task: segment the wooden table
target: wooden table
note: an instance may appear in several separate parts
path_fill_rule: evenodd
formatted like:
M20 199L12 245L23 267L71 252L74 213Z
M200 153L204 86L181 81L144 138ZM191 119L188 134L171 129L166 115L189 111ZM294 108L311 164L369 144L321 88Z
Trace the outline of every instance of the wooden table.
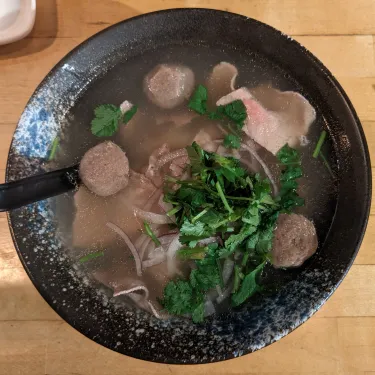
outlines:
M282 340L256 353L223 363L194 366L171 366L149 363L123 356L102 347L86 338L62 321L39 295L25 274L12 244L5 215L0 214L0 375L30 374L64 375L169 374L348 374L375 375L375 256L373 249L375 242L375 212L373 208L367 232L358 256L346 279L325 306L309 321ZM292 36L316 55L336 76L350 97L363 123L372 159L375 155L375 73L374 48L375 20L375 0L133 0L37 0L37 20L33 33L24 40L0 48L0 168L3 175L11 137L24 106L37 85L53 66L71 49L91 35L116 22L145 12L174 7L204 7L222 9L244 14L265 22Z

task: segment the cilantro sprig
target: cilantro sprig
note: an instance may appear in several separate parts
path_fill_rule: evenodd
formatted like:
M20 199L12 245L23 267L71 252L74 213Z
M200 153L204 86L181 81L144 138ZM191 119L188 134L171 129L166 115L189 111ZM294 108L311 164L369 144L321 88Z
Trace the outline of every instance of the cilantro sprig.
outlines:
M137 106L133 106L127 111L123 114L120 107L110 104L102 104L95 108L94 113L95 116L91 122L91 130L93 134L99 137L107 137L111 136L117 132L120 123L127 124L135 114L137 111Z
M225 124L230 132L230 134L226 135L224 139L224 147L237 149L240 147L241 139L241 131L245 123L247 116L246 107L240 99L224 105L217 106L214 111L209 111L207 108L208 93L206 87L202 85L198 85L196 89L192 95L188 104L188 107L199 114L208 116L211 120L220 120Z
M233 253L238 252L241 256L235 267L232 294L232 304L236 307L261 290L260 275L270 257L273 240L273 235L278 215L282 212L290 212L295 207L304 203L297 193L297 180L302 174L300 153L286 145L280 150L277 156L283 168L280 184L280 194L274 198L271 193L269 180L261 178L259 174L250 174L240 166L240 161L233 157L225 157L204 150L195 142L186 149L190 160L191 179L181 180L171 177L167 178L164 200L171 204L180 233L179 240L184 247L177 252L178 259L195 261L196 267L191 272L188 280L169 281L164 291L163 306L170 313L180 315L190 314L195 322L203 321L205 295L207 291L222 283L220 262L222 258L233 257ZM220 237L219 243L201 246L200 241L212 237ZM176 183L179 187L176 191Z

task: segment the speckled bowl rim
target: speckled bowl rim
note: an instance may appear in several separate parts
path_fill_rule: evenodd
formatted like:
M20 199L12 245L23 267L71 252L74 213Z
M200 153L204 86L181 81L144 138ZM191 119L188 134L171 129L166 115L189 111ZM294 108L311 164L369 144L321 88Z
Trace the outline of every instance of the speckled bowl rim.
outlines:
M34 264L26 261L25 254L28 253L21 243L20 234L28 233L16 228L15 224L22 216L19 212L36 215L40 213L40 206L36 205L9 213L8 220L15 248L28 275L42 296L59 315L73 327L86 336L100 344L118 352L137 358L156 362L181 364L188 363L207 363L230 359L262 348L285 336L304 322L320 308L342 281L353 262L361 244L369 216L371 201L371 170L369 153L361 124L349 99L337 81L318 59L292 39L271 27L253 19L227 12L205 9L171 9L137 16L114 25L89 38L64 57L51 71L41 83L26 106L25 111L30 107L36 97L74 56L86 53L90 45L100 38L105 38L106 34L114 36L117 32L121 35L121 29L138 23L144 26L158 20L169 20L172 25L176 18L187 20L186 23L206 20L214 26L216 19L226 22L247 23L248 27L263 32L285 46L303 55L317 72L321 71L329 87L333 89L347 110L345 116L349 117L355 139L359 144L358 158L361 166L360 174L365 185L360 192L365 199L359 209L360 221L356 228L354 247L348 250L348 258L341 261L337 260L337 268L332 272L328 270L325 257L321 255L316 256L315 268L306 269L300 277L290 283L275 297L270 298L266 309L258 310L245 307L238 313L230 313L230 322L228 331L223 330L223 318L218 318L198 327L190 324L181 326L179 322L170 324L177 330L182 329L181 338L192 338L196 343L180 342L176 349L166 336L166 341L161 350L149 346L146 351L141 350L138 341L133 345L129 340L117 346L110 336L100 335L82 322L76 319L72 312L55 303L53 293L43 281L48 279L48 269L44 270L47 276L42 276L33 268ZM16 136L10 148L6 174L7 181L37 172L39 166L32 165L16 155L15 147ZM124 316L131 322L134 316L127 312ZM163 329L172 329L161 323L154 323ZM298 314L290 309L294 306L299 306ZM19 169L23 162L27 164L25 171ZM154 339L164 339L164 332L159 330L160 337ZM137 319L148 319L136 312ZM338 126L332 131L342 135ZM312 293L307 300L304 295L307 291ZM203 352L206 347L210 348L208 354ZM250 331L255 337L247 337ZM304 286L300 291L301 279ZM17 129L22 125L22 117ZM35 263L39 262L39 258L35 258ZM289 293L296 288L296 293ZM212 341L207 341L206 334ZM256 33L253 38L259 38Z

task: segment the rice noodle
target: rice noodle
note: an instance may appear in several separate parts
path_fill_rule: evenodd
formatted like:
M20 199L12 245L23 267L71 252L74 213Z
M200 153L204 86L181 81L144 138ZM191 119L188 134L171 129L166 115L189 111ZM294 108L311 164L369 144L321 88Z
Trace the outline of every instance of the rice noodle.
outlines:
M179 240L179 235L176 235L174 239L170 244L167 253L167 267L169 276L174 276L177 272L176 264L175 261L175 257L176 253L182 246L182 245Z
M170 218L166 215L158 214L151 212L145 211L136 207L133 210L134 214L141 219L153 224L161 224L159 225L173 223L172 219Z
M134 258L136 267L136 271L138 276L142 276L142 265L139 253L133 244L130 239L122 229L113 223L111 222L107 222L106 225L123 239L126 244L131 252Z
M265 163L260 156L259 156L254 147L249 144L251 141L248 141L249 143L242 143L241 145L241 149L246 151L250 153L259 163L262 167L269 180L272 185L274 191L274 195L278 195L278 190L277 186L269 169Z
M164 155L157 161L156 165L156 169L160 169L161 168L166 164L172 161L177 158L184 156L187 156L187 152L185 148L181 149L179 149L172 152L168 154Z

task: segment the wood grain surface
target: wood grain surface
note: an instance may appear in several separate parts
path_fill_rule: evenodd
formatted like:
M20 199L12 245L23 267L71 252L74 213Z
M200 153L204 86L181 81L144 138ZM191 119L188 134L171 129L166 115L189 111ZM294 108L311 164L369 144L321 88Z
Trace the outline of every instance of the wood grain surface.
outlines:
M117 354L94 343L71 328L42 299L25 274L12 244L5 215L0 213L0 375L67 375L174 374L178 375L219 374L332 374L375 375L375 208L373 208L365 238L358 256L348 275L333 296L313 318L282 340L258 352L233 360L212 365L172 366L149 363ZM261 20L292 36L316 55L335 75L351 99L362 121L370 148L371 158L375 159L375 60L374 56L375 14L375 0L135 0L37 0L37 16L35 28L28 37L11 45L0 46L0 171L3 178L11 137L24 106L37 85L54 65L69 51L88 37L114 23L146 12L175 7L204 7L228 10Z

